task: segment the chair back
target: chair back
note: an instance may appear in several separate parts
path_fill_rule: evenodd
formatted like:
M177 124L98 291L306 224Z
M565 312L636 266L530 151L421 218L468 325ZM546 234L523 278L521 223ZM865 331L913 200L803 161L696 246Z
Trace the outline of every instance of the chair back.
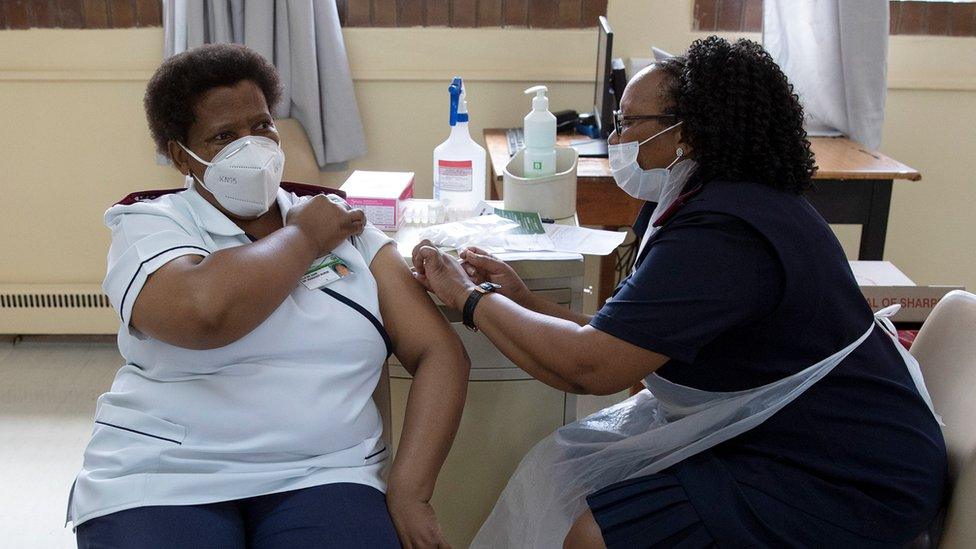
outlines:
M933 310L923 325L911 348L911 353L919 361L926 384L937 412L942 416L945 424L943 431L948 451L949 477L953 490L939 547L976 547L976 421L976 315L976 295L958 290L946 295Z

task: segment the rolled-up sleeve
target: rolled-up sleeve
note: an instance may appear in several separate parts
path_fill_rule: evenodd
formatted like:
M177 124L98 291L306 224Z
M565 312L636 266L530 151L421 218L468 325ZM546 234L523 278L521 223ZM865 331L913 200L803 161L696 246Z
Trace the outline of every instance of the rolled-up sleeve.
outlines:
M389 244L395 245L395 241L372 224L367 222L366 226L361 234L352 238L352 242L354 246L364 258L368 266L381 248Z
M109 252L107 273L103 285L103 289L119 316L123 326L129 326L133 305L144 284L151 274L173 259L185 255L207 256L211 252L204 243L200 234L171 216L141 208L131 211L117 206L106 213L105 222L112 232L112 241Z
M771 246L759 233L737 218L720 214L697 214L684 219L676 218L649 246L646 257L635 273L625 281L619 291L592 319L591 325L597 329L635 345L686 363L691 363L703 347L728 330L771 314L782 296L783 279L780 264Z

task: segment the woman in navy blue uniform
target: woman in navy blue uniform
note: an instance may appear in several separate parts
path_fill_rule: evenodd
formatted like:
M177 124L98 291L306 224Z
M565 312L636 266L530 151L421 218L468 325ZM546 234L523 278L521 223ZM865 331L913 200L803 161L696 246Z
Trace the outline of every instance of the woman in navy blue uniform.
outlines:
M923 386L915 385L902 355L884 330L872 329L872 313L859 291L842 249L826 223L801 194L812 187L813 161L797 96L778 66L757 43L710 38L694 42L685 57L672 58L637 75L624 91L611 144L611 166L620 187L647 202L634 227L642 242L634 270L595 316L588 317L558 308L531 294L508 266L476 249L465 251L461 264L423 242L413 253L418 280L458 309L520 367L551 386L578 393L611 394L651 377L708 394L747 391L799 375L869 332L830 372L757 426L652 474L612 482L586 493L584 512L573 518L565 538L565 547L756 547L885 547L905 545L931 526L945 496L946 453L941 431ZM474 287L487 280L496 286Z

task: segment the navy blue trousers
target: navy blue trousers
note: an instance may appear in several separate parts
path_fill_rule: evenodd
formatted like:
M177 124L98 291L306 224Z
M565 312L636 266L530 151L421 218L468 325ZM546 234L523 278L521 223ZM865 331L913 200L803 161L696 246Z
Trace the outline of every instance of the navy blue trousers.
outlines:
M401 547L386 505L384 494L370 486L348 483L339 483L238 500L199 505L139 507L114 513L86 521L76 529L78 549L145 549L168 548L202 549L353 548L388 548Z

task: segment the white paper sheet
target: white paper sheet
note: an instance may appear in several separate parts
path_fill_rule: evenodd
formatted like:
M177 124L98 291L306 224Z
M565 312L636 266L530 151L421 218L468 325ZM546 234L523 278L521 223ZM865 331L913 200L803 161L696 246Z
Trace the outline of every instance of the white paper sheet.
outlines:
M626 236L626 232L598 230L581 227L553 224L546 224L546 230L547 234L554 244L555 251L603 256L611 253L622 244Z
M890 262L886 261L856 261L849 261L853 273L859 286L915 286L916 284L906 275Z
M504 252L493 254L499 259L506 262L513 261L548 261L571 260L581 260L581 254L568 252L546 251L537 251L533 252Z

